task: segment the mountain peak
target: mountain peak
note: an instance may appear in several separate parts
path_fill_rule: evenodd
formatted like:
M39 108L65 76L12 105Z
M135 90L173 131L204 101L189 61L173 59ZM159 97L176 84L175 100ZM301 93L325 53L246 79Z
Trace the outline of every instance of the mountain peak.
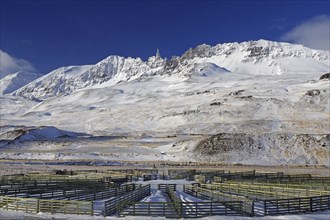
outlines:
M159 49L157 48L156 54L156 58L161 58L161 55Z
M157 49L155 56L150 56L146 62L139 58L125 58L120 56L114 55L109 56L94 65L75 67L67 67L53 71L35 82L33 82L14 93L27 98L47 99L46 98L62 94L69 94L75 91L88 88L95 85L110 86L114 85L120 82L126 82L151 78L157 75L165 77L177 76L178 81L188 79L190 75L196 72L194 67L205 64L209 66L208 70L212 72L225 70L230 72L242 74L263 75L298 74L312 72L323 73L328 71L329 65L329 53L322 51L310 49L301 45L279 42L270 41L262 39L261 40L253 41L218 44L214 46L202 44L188 50L179 57L173 57L169 60L163 59ZM205 70L203 75L209 75Z
M15 72L17 73L10 74L6 76L0 80L0 93L3 94L7 94L13 92L18 89L24 86L34 80L42 76L41 74L33 73L20 70L22 71Z

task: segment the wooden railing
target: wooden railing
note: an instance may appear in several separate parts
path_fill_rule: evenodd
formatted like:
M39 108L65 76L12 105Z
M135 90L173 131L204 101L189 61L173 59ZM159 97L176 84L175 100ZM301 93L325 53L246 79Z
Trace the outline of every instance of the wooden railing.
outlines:
M72 196L76 195L76 196L88 194L95 194L103 191L107 191L111 189L115 189L114 184L107 183L101 182L82 182L86 184L79 183L81 184L73 184L69 181L67 185L64 184L67 182L60 182L52 183L46 182L44 185L40 183L36 185L32 184L33 185L28 185L20 186L15 188L11 187L1 189L1 195L15 197L28 198L26 197L38 198L42 198L49 199L47 198L62 199L69 198Z
M226 202L178 202L180 203L172 202L130 202L122 203L119 208L119 216L152 216L156 217L177 218L198 218L210 216L240 216L244 213L240 211L242 208L242 202L238 201L228 201ZM180 207L178 210L174 207ZM180 212L177 211L180 210Z
M196 186L188 185L184 185L184 192L185 192L196 197L203 199L209 199L213 201L217 201L221 202L226 201L238 201L242 202L243 206L242 211L247 214L247 215L254 216L254 201L250 199L243 196L233 194L229 194L213 190L203 188Z
M0 184L0 193L5 194L9 194L11 191L15 193L15 190L34 189L60 189L67 188L65 189L72 188L104 188L113 186L114 185L110 182L105 182L101 180L83 180L71 179L73 180L65 179L61 179L57 180L27 180L15 182L11 182L11 181L4 183L4 182Z
M157 179L157 175L153 174L143 174L143 181L157 180L155 179Z
M326 195L330 195L330 191L319 190L307 189L293 188L289 188L274 186L270 186L256 185L244 183L216 183L212 184L201 184L201 187L213 190L218 190L222 192L241 195L251 198L256 199L268 199L266 198L274 199L289 198L296 197L319 196Z
M73 194L69 196L64 197L64 199L72 200L76 200L91 201L108 199L112 197L114 197L125 194L129 192L134 190L136 186L135 184L126 184L128 185L123 185L118 187L112 188L108 190L100 191L92 191L79 193Z
M182 218L182 201L177 195L173 189L172 189L173 187L174 189L173 184L171 188L171 185L167 185L167 191L166 189L167 194L171 201L172 203L173 201L175 211L177 212L179 218Z
M108 216L113 214L117 212L120 205L120 204L128 202L136 202L144 198L145 197L150 195L150 185L145 185L147 186L140 187L128 193L121 196L118 196L109 200L106 201L104 206L105 213L104 211L104 216Z
M294 183L288 182L283 183L279 182L273 182L275 183L267 182L259 182L253 181L249 180L251 181L227 181L223 183L249 184L256 186L260 185L263 186L269 186L278 187L291 188L310 189L321 190L330 191L330 183L319 183L301 182L292 182Z
M93 202L79 201L50 200L36 199L18 198L8 197L4 196L0 196L0 205L3 209L10 210L29 212L33 213L46 212L53 213L74 214L93 215Z
M323 210L330 210L330 195L326 196L311 197L301 198L280 199L274 200L264 200L263 203L263 211L262 215L266 215L295 214L300 213L313 212Z
M158 184L158 190L162 190L160 191L165 192L169 191L167 190L169 186L173 191L176 191L176 185L178 184Z

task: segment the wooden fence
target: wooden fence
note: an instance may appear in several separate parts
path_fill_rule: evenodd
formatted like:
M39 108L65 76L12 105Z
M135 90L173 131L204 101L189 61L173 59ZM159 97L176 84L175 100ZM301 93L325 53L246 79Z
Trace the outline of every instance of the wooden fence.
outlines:
M44 199L51 198L57 199L64 198L69 198L74 195L81 195L93 193L95 194L100 192L105 191L112 189L116 189L112 184L101 182L86 182L82 181L87 185L80 183L76 185L71 182L62 182L51 183L47 182L43 184L39 182L35 186L34 184L21 186L16 186L16 189L12 186L5 188L3 187L1 190L1 195L25 198L29 197L38 198L46 198ZM69 183L66 186L65 183Z
M135 184L127 184L119 187L113 188L109 190L97 192L96 191L85 194L75 194L69 197L66 198L69 200L78 200L91 201L108 199L112 197L114 197L122 195L132 191L135 190L136 186Z
M173 189L174 188L169 185L167 185L166 188L166 192L171 201L172 203L173 201L174 207L174 208L176 212L181 219L182 215L182 200L177 195Z
M263 210L262 215L272 215L295 214L300 213L313 212L323 210L330 210L330 195L326 196L311 197L301 198L280 199L274 200L266 200L262 201L263 203Z
M112 205L117 202L118 198L124 200L127 198L123 195L127 194L131 196L128 198L135 198L136 194L128 194L136 189L136 184L127 184L120 187L105 191L97 192L86 191L78 192L73 191L71 192L65 192L63 195L63 191L53 192L49 195L32 195L38 198L20 198L4 196L0 196L0 207L8 210L12 210L29 212L33 213L44 212L56 213L73 214L83 214L92 215L100 210L94 210L93 205L93 201L97 200L113 198L109 200ZM52 199L39 199L46 197L52 197ZM117 205L113 206L117 208Z
M124 202L119 204L118 211L118 216L155 216L153 217L160 216L170 218L177 218L179 217L177 213L174 208L175 204L170 202Z
M176 191L176 185L178 184L158 184L158 190L161 190L163 192L168 192L168 187L169 187L174 191Z
M255 186L260 186L258 185L265 186L282 187L287 188L291 188L310 189L321 190L330 191L330 184L328 183L319 183L301 182L292 182L294 183L288 182L283 183L279 182L265 182L247 181L227 181L223 183L227 183L246 184L251 184Z
M114 185L110 182L105 182L101 180L81 180L74 179L70 180L33 180L23 181L13 182L1 183L0 186L0 192L3 194L8 194L8 192L22 189L20 190L31 188L31 189L36 188L41 189L52 189L57 188L55 189L70 188L93 188L100 187L104 188L108 187L112 187Z
M205 187L210 190L217 190L225 194L220 195L225 197L229 195L234 196L234 194L256 200L251 205L252 210L251 215L273 215L288 214L312 212L322 210L330 210L330 191L323 191L303 189L273 187L267 186L239 184L201 184L201 187ZM207 195L207 191L204 191L197 187L194 187L192 194L205 196ZM208 195L210 198L214 198L219 195L216 191ZM249 203L245 203L244 211L250 212L247 208ZM239 201L243 197L238 197ZM305 195L311 196L309 198ZM264 199L268 197L270 199Z
M317 183L318 184L330 184L330 177L314 177L309 174L301 174L297 175L284 175L277 177L259 178L253 179L247 180L249 179L244 179L243 181L263 182L270 183L281 183L285 184L289 183L302 184L307 184L305 183L313 184Z
M120 205L120 204L128 202L136 202L144 198L145 197L150 195L150 186L148 183L148 185L141 187L137 188L134 190L128 193L121 196L118 196L109 200L106 201L104 205L104 216L108 216L113 214L117 212Z
M240 216L245 214L239 210L243 209L242 208L242 201L213 202L181 202L177 203L173 202L126 202L121 204L119 208L119 216L152 216L156 217L177 218L198 218L217 215L218 216ZM180 213L174 207L179 207Z
M151 216L158 217L160 216L168 218L199 218L203 217L216 215L223 216L238 216L246 214L242 211L243 207L243 201L233 201L219 202L215 201L209 202L184 202L178 197L173 189L170 184L160 184L162 185L166 185L166 190L164 190L167 194L171 201L172 202L125 202L120 204L118 210L118 216ZM163 186L159 186L160 189Z
M254 216L254 201L243 196L233 194L229 194L221 192L203 188L201 187L189 185L184 185L184 192L185 192L198 198L205 199L209 199L209 200L222 202L227 201L238 201L242 202L243 206L241 210L247 215Z
M172 202L125 202L120 204L118 210L118 216L152 216L156 217L160 216L168 218L199 218L203 217L216 215L229 216L237 216L244 215L244 212L242 210L243 206L243 202L239 201L213 202L183 202L176 194L174 190L174 184L159 184L160 190L165 185L167 189L163 191L167 193L167 194L171 201Z
M3 209L10 210L21 211L33 213L46 212L53 213L74 214L93 215L93 202L79 201L50 200L36 199L18 198L8 197L4 196L0 196L0 205Z
M176 170L170 169L168 171L168 175L169 179L183 179L194 180L194 176L196 175L196 170L182 170L174 169Z
M89 187L85 186L81 186L77 187L69 186L62 186L64 187L59 186L58 188L55 186L49 187L41 187L43 186L35 187L33 186L29 187L14 189L3 189L1 195L4 195L14 197L20 197L24 198L28 197L47 198L49 198L61 196L65 196L71 194L78 194L92 192L96 192L105 191L111 189L111 188L99 186L97 185Z
M330 191L319 190L307 189L293 188L289 188L274 186L269 186L257 185L242 183L216 183L212 184L201 184L201 187L213 190L218 190L222 192L241 195L248 197L252 199L268 199L266 198L274 199L300 197L315 196L330 195Z
M0 176L0 185L14 183L22 183L36 181L50 181L55 182L59 181L62 182L66 180L69 181L80 180L88 180L108 182L118 182L122 183L127 181L127 176L125 173L115 172L101 172L97 173L91 172L86 172L74 171L75 175L58 175L43 173L45 174L35 174L13 175L8 175Z
M143 181L157 180L157 175L155 174L143 174Z

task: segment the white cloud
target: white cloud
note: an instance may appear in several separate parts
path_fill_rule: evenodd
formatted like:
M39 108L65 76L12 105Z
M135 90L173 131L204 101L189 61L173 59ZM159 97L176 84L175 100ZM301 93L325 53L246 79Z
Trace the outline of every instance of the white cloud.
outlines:
M315 49L330 50L330 20L329 16L325 15L321 15L313 18L295 27L290 31L282 36L281 40L302 44L311 48Z
M2 50L0 50L0 78L2 78L7 75L10 74L14 73L21 70L26 71L32 72L36 71L36 70L33 65L29 62L23 59L16 58L10 55Z

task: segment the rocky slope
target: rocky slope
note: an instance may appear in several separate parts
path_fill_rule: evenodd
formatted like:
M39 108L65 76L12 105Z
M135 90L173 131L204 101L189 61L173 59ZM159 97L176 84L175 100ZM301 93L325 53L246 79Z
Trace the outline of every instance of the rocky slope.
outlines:
M317 164L329 164L330 160L330 154L329 150L330 144L330 135L328 134L323 135L305 134L281 133L253 134L230 134L222 133L203 140L198 143L193 150L192 156L195 160L210 161L223 161L229 163L260 164L266 164L270 165L279 164L308 164L312 165Z

